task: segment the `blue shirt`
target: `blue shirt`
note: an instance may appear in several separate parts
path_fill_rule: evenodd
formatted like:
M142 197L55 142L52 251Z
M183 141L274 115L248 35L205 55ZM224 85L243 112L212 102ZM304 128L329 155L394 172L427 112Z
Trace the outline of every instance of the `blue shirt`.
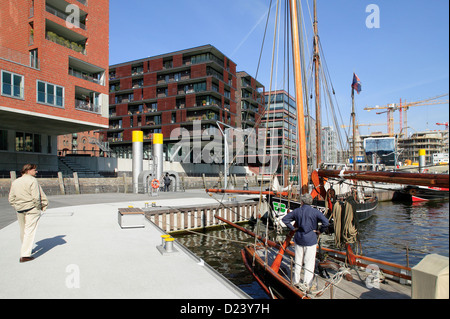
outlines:
M318 229L318 222L322 222L321 231L327 228L329 224L328 219L318 210L308 205L304 205L292 211L282 218L282 222L291 230L294 230L294 226L291 224L292 220L296 222L298 229L294 236L294 241L297 245L304 246L311 246L317 244L317 234L313 231Z

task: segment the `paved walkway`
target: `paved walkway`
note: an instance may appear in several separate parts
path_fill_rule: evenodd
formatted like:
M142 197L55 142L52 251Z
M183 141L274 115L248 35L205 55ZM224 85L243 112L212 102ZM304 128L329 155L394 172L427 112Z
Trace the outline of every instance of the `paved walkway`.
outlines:
M145 298L182 299L217 298L225 299L248 298L247 295L178 243L174 246L178 253L170 255L162 255L156 247L161 244L162 231L145 219L145 228L122 229L118 223L118 208L131 206L144 207L146 202L154 202L162 206L179 206L200 203L218 202L201 190L191 190L181 193L163 193L156 197L138 194L97 194L54 196L49 196L50 208L42 215L36 235L34 253L35 260L19 264L19 252L20 248L19 231L14 211L5 198L0 198L0 218L5 225L0 230L0 298Z

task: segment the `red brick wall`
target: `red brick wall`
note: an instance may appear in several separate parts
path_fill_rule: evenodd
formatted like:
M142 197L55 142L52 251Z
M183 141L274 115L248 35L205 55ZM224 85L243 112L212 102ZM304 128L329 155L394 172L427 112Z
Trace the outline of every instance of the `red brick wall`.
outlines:
M109 0L90 1L88 8L75 0L65 0L69 3L77 5L82 10L88 13L87 30L73 29L73 31L87 37L87 55L75 51L45 39L46 19L65 26L65 21L45 11L45 1L34 1L34 15L29 17L31 0L0 1L0 19L1 23L0 42L0 47L11 49L19 52L27 58L31 49L38 49L40 70L26 67L0 59L0 69L9 71L25 76L24 93L24 100L21 100L0 96L0 105L7 107L40 113L44 115L49 115L89 122L101 125L108 125L108 118L100 115L75 109L75 86L81 87L108 95L109 85L107 80L104 86L68 75L68 61L70 56L105 69L107 79L109 57ZM48 82L65 88L65 93L64 109L36 103L37 95L37 80ZM34 27L34 43L29 46L30 30L30 22Z

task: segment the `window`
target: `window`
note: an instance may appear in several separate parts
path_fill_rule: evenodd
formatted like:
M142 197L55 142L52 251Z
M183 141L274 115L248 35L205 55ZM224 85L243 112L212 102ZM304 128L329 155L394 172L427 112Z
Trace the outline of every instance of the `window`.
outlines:
M37 80L37 102L40 103L51 105L51 106L64 107L64 88L56 85L44 82Z
M7 140L8 132L7 130L0 130L0 150L8 150Z
M41 151L41 135L37 134L18 132L16 132L15 145L15 150L19 152L33 152L40 153Z
M30 55L30 66L37 69L39 68L38 51L37 49L34 49L29 51Z
M1 90L1 94L4 96L23 99L24 97L24 76L9 72L5 71L2 71L1 79L2 83Z

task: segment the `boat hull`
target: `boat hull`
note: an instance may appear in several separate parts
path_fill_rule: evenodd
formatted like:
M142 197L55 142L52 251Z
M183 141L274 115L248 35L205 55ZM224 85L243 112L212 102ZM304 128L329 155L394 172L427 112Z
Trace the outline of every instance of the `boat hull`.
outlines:
M372 197L364 202L360 203L355 202L356 210L357 217L359 222L362 222L372 217L375 210L378 205L378 197ZM280 206L273 203L280 203L284 204L285 209L293 210L301 206L300 202L291 200L281 197L270 197L271 206L275 208ZM315 207L324 212L325 208L325 203L322 199L322 201L316 201L314 204Z
M428 187L414 186L408 185L404 189L394 192L392 200L399 202L412 202L435 201L449 199L449 188Z

